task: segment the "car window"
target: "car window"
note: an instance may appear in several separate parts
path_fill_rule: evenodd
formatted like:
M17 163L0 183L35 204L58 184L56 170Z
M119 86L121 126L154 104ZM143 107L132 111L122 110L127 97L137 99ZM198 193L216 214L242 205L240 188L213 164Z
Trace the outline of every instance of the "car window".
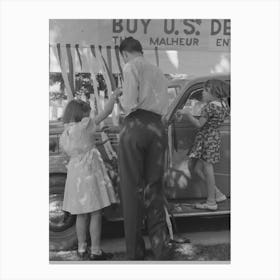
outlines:
M59 136L57 135L50 135L49 140L49 153L51 154L55 154L59 152Z
M202 100L202 96L203 88L201 87L195 87L191 92L185 103L181 107L181 109L185 109L191 112L192 115L197 117L201 116L201 112L202 108L206 105L205 103L200 100ZM228 105L230 108L230 97L225 100L225 101ZM225 81L228 83L230 83L230 81Z
M186 110L190 111L193 116L199 116L201 115L201 111L203 107L206 104L201 101L202 97L202 93L203 89L195 89L190 95L183 107L183 109L188 109Z
M169 101L169 105L173 102L176 96L178 95L180 88L179 86L171 86L173 87L168 87L168 93Z

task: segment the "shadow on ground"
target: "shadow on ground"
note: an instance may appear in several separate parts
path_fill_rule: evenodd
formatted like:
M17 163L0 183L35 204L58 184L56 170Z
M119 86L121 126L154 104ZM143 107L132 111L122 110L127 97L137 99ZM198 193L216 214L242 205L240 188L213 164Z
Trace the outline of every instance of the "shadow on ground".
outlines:
M172 261L230 261L230 244L204 245L181 244L177 247L176 252ZM58 252L50 251L50 261L80 261L77 255L76 251L62 251ZM125 253L120 252L118 253L114 253L114 258L110 261L126 261L125 257ZM146 256L145 261L154 261L153 256L151 250L148 250Z

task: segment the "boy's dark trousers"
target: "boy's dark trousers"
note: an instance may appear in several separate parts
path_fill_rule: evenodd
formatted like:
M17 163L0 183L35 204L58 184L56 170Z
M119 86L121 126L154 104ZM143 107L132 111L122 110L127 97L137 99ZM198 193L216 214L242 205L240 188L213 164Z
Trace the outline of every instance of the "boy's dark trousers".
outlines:
M148 231L152 249L156 259L167 259L169 255L169 251L168 246L169 236L167 232L166 220L164 208L164 202L165 202L162 182L164 173L164 156L167 139L161 120L161 116L157 114L144 110L136 110L125 118L120 135L119 152L119 161L121 201L123 209L127 256L129 260L144 259L145 247L141 233L144 216L147 220Z

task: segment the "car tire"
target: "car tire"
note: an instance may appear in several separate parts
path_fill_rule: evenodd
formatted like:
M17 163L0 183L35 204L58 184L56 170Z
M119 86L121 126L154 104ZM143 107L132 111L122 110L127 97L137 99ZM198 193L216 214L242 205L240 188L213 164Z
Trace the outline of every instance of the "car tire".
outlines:
M61 250L65 250L74 249L77 245L77 240L75 228L75 223L76 217L62 210L62 206L63 200L66 177L65 175L54 175L50 177L49 190L49 249L54 251Z

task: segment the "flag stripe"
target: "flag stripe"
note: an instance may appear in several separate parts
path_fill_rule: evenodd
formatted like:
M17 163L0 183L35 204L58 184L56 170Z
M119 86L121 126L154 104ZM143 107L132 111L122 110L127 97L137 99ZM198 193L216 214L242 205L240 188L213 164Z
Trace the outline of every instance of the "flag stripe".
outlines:
M75 48L78 58L80 65L80 69L82 73L83 71L83 65L80 52L79 49L79 45L77 44L76 43Z
M58 59L61 69L62 76L63 78L67 93L68 93L68 100L72 100L74 96L73 95L73 94L69 81L66 69L66 65L64 64L64 60L62 58L61 47L59 43L57 45L57 53ZM55 56L56 54L56 50L55 52L54 50ZM53 49L55 50L55 48Z
M74 74L75 76L74 71L73 60L71 50L71 46L70 44L66 44L66 52L68 61L69 69L69 81L73 94L75 91L75 81L74 81L75 79Z
M116 58L118 66L120 73L120 75L123 82L123 73L120 60L120 55L119 46L115 46L115 50Z

